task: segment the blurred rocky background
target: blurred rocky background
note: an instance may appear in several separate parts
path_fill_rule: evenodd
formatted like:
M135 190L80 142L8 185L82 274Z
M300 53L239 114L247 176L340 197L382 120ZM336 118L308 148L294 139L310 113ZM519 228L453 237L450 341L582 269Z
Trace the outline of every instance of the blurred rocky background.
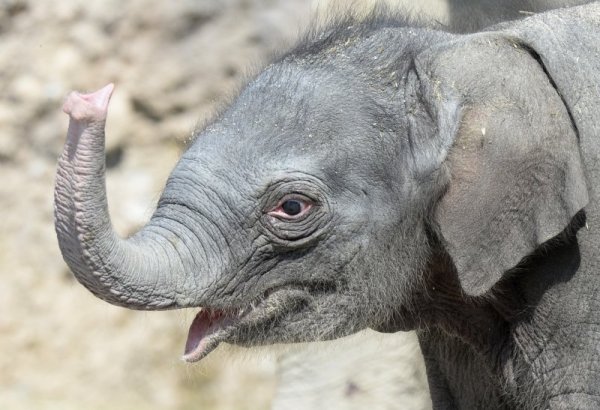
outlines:
M113 307L96 299L73 279L60 255L54 234L52 200L55 166L66 134L67 118L59 109L69 90L93 91L111 81L116 84L107 126L107 179L109 204L116 229L125 236L148 220L169 172L194 127L211 116L272 53L292 42L313 13L344 1L272 0L184 0L173 2L154 0L53 1L0 0L0 409L228 409L393 408L421 409L428 407L422 364L413 336L364 334L339 343L248 352L241 349L220 348L202 364L190 367L179 360L194 311L143 313ZM445 8L434 0L417 4L441 19ZM367 9L374 2L365 0L352 3L356 9Z

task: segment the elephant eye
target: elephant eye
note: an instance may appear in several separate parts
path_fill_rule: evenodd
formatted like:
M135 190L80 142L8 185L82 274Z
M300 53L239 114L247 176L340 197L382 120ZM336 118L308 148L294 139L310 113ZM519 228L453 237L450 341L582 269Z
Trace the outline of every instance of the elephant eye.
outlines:
M288 215L291 216L295 216L301 213L302 209L303 209L303 205L300 201L291 199L293 200L288 200L284 202L281 206L282 210Z
M286 197L280 201L276 208L267 213L270 215L277 217L281 219L285 219L290 220L298 219L303 216L311 209L313 205L311 201L306 198L296 196Z

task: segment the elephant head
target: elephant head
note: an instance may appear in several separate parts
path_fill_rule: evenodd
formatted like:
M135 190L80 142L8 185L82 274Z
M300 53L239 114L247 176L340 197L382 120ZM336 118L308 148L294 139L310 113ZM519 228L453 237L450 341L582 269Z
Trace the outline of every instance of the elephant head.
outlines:
M430 274L437 268L435 255L446 254L452 266L443 268L456 277L466 295L479 296L490 292L501 277L540 245L560 233L588 200L575 130L568 111L535 51L496 32L463 37L376 20L340 24L306 40L263 70L215 120L198 132L171 174L149 224L127 240L119 238L112 229L107 209L104 175L104 128L112 86L91 94L70 94L63 109L71 116L67 140L58 168L55 196L56 229L63 256L79 281L97 296L113 304L134 309L202 308L191 325L184 359L199 361L222 341L243 345L334 339L366 328L402 330L416 327L422 297L431 290Z

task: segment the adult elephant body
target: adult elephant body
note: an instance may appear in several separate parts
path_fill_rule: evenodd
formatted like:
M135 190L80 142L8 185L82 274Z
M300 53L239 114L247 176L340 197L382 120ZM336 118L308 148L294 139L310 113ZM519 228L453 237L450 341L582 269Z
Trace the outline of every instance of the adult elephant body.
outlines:
M448 26L451 30L459 32L467 32L478 31L497 23L510 20L515 20L538 13L562 7L570 7L590 3L590 0L479 0L475 1L471 0L447 0L448 14Z
M151 222L131 239L123 240L114 235L107 212L104 184L103 128L112 87L90 95L72 94L64 105L71 118L67 143L59 165L56 192L56 226L63 255L80 281L94 293L109 302L140 310L202 306L191 327L184 359L198 361L222 342L250 345L338 338L368 327L387 332L418 329L435 408L578 408L599 406L600 386L597 382L600 314L599 243L600 122L597 115L600 78L600 4L594 4L546 13L483 33L457 35L416 27L386 17L342 22L310 37L259 74L220 117L199 133L171 175Z

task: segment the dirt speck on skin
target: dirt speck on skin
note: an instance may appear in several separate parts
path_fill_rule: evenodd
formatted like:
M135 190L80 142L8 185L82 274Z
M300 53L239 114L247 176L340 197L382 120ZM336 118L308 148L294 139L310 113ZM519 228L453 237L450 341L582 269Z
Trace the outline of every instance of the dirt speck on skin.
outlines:
M169 2L159 0L103 1L64 0L52 2L28 0L0 0L0 234L0 409L266 409L274 396L276 363L271 356L217 351L202 364L194 366L182 364L178 355L182 352L188 327L196 311L136 312L114 307L95 298L74 280L60 256L53 225L53 186L57 159L62 149L68 120L59 108L70 90L93 91L112 81L117 84L107 122L107 184L109 205L115 228L121 235L130 235L150 217L168 174L195 126L210 117L237 88L250 67L255 67L276 49L282 47L301 31L317 1L295 0L208 0Z

